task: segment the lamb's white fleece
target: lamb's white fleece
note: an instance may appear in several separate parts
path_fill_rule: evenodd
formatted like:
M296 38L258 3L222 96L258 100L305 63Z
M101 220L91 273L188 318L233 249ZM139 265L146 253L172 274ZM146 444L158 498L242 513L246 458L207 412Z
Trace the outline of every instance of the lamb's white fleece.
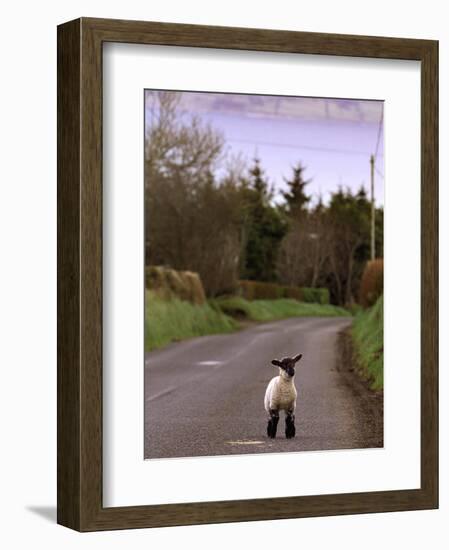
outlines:
M269 383L266 390L264 402L265 410L269 413L270 409L275 410L295 411L296 406L297 392L294 382L294 377L290 377L281 369L279 369L280 373L279 376L274 377Z

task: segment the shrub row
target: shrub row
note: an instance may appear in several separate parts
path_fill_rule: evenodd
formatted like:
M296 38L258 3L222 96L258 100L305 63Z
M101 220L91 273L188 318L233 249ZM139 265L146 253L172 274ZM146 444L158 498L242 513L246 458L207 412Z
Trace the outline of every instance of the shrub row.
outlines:
M198 274L190 271L177 271L168 267L162 266L147 266L145 269L145 285L147 289L155 291L160 297L168 299L175 298L199 305L205 304L206 298L202 282Z
M241 280L238 284L238 294L249 301L256 300L268 300L286 298L290 298L309 303L329 304L329 292L327 288L305 288L290 286L285 286L274 283L261 282L257 281Z
M225 314L238 319L245 318L255 321L262 322L293 317L312 316L326 317L331 316L350 316L349 312L344 309L332 305L310 304L299 301L295 299L261 300L248 301L241 297L235 296L218 298L214 302L220 309Z
M145 271L145 285L147 289L154 291L161 297L166 299L177 298L191 303L200 305L206 302L205 292L199 274L188 271L178 271L165 266L146 266ZM240 280L238 284L237 294L249 301L258 300L272 300L285 298L292 299L308 303L329 304L329 292L327 288L305 288L290 286L285 286L273 283L245 280Z
M251 301L261 299L279 299L283 297L283 287L274 283L270 283L257 281L241 280L238 284L238 294L247 300Z

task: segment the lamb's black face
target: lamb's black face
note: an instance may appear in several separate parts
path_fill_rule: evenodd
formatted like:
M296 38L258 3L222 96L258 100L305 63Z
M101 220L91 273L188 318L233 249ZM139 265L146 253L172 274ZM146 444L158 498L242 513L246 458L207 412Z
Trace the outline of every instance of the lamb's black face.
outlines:
M288 357L278 360L276 359L272 360L272 364L279 367L286 372L289 377L293 377L295 374L295 364L302 358L302 353L292 358Z

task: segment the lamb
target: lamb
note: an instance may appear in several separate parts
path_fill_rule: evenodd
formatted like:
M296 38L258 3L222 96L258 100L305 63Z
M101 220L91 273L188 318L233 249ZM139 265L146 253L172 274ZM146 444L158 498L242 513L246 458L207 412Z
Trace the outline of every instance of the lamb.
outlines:
M296 432L295 425L295 412L297 395L297 391L294 383L295 369L295 364L301 359L302 353L292 358L287 357L280 360L274 359L271 363L275 366L279 366L279 375L273 378L269 383L266 390L264 402L265 409L269 416L267 428L267 434L269 438L275 439L279 420L279 411L284 409L286 416L286 423L285 434L287 439L293 438Z

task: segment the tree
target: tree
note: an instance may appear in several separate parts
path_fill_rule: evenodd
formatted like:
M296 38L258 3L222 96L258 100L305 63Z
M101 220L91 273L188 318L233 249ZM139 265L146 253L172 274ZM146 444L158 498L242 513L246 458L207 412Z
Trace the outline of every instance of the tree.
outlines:
M244 186L242 212L245 225L245 237L244 262L242 266L242 278L265 281L276 281L276 265L280 242L286 231L287 225L285 220L279 210L270 203L272 195L263 170L260 165L260 160L256 158L249 172L248 182Z
M384 241L383 237L384 233L384 211L382 207L376 208L375 215L375 250L376 258L384 258L384 244L383 246Z
M273 204L273 190L258 157L248 166L241 157L232 157L225 152L223 136L197 117L181 112L180 105L181 94L174 92L147 92L145 156L145 248L147 265L168 265L176 269L196 271L200 274L207 294L211 296L234 291L238 278L266 281L278 281L288 285L313 287L324 286L329 289L332 302L342 305L349 303L357 296L362 270L370 254L370 203L363 186L356 192L340 189L332 193L327 204L320 198L313 207L306 188L310 181L304 178L305 167L299 162L295 165L283 196L284 204ZM376 256L383 257L383 210L379 207L376 211Z
M282 191L281 193L285 201L285 205L288 216L292 219L300 219L306 213L308 204L312 198L305 193L305 188L312 180L304 180L304 174L305 168L299 161L293 168L293 175L291 179L284 179L284 180L288 187L287 191Z
M312 242L311 251L312 272L311 274L310 287L317 287L323 279L323 271L329 258L331 233L327 222L326 209L320 194L317 203L310 215L310 237Z
M331 240L329 250L329 280L336 302L340 304L347 304L353 302L356 295L362 267L369 256L370 220L370 204L366 197L366 192L362 189L354 196L349 189L345 190L340 189L332 194L328 209L328 222L331 233Z
M250 177L250 184L254 192L254 195L261 204L265 205L270 200L271 196L269 191L268 182L266 181L264 172L260 165L260 159L256 156L254 159L254 164L249 171Z
M289 230L282 241L280 251L278 263L278 272L279 280L284 284L296 286L316 287L323 279L323 273L329 254L329 232L326 220L326 209L320 197L316 206L299 217L290 222Z
M214 176L223 157L223 140L221 135L195 117L188 118L178 112L179 94L164 92L151 96L151 106L146 135L145 182L145 237L147 265L169 265L175 269L199 272L208 296L231 290L236 286L241 248L239 220L237 214L240 203L239 183L235 176L238 170L229 158L223 183Z
M319 275L326 258L326 229L323 220L324 206L321 197L316 207L312 210L308 209L311 197L306 194L305 188L312 181L304 178L305 167L299 161L293 168L293 174L291 179L285 179L288 189L282 192L285 202L283 207L289 220L289 231L282 241L278 264L278 271L279 279L285 284L297 286L310 286L315 287L319 279Z

